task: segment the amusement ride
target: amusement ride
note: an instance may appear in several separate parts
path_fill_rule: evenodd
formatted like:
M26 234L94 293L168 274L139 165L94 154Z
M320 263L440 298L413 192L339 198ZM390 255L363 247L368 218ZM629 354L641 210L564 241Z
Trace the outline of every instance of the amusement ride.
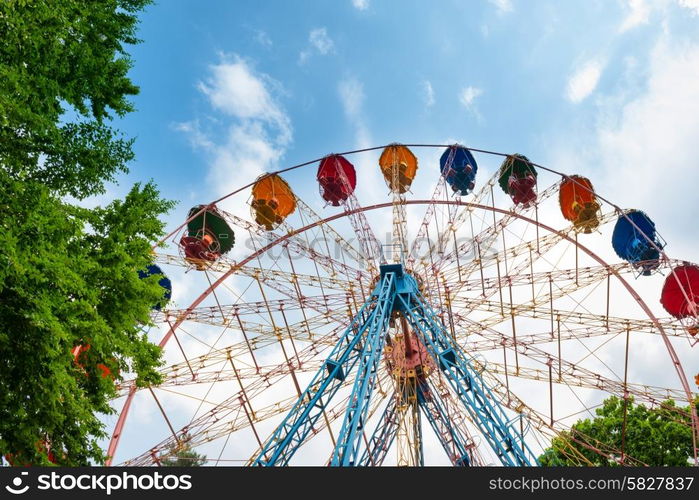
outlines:
M598 194L590 179L540 166L521 154L503 154L455 145L390 145L332 155L261 176L218 200L193 206L184 222L155 247L154 263L141 276L160 275L166 300L174 287L186 285L193 300L184 306L165 300L153 308L154 334L165 355L161 385L141 388L127 375L118 384L117 411L107 452L111 465L157 465L186 448L206 457L207 465L278 466L300 464L343 466L417 466L425 464L535 466L544 450L553 446L572 463L590 464L583 448L621 465L645 465L628 451L627 402L656 406L671 398L678 404L669 410L692 430L695 464L699 433L692 367L681 364L699 340L699 266L670 258L652 217L640 208L620 207ZM625 401L618 444L613 446L577 432L555 441L578 419L594 417L595 408L611 395ZM363 188L387 193L382 203L359 204ZM311 181L318 185L316 200L295 193L308 191ZM378 186L366 169L375 168L386 184ZM431 196L414 196L425 187L432 185ZM418 162L416 151L435 158Z

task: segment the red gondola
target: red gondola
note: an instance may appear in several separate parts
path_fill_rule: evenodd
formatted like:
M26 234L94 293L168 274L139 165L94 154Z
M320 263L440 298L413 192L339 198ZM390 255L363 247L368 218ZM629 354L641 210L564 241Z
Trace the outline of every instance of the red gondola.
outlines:
M699 266L689 264L685 264L674 268L673 273L667 276L662 290L660 302L668 313L679 319L688 319L688 330L690 334L695 335L699 332L699 324L696 319L699 317Z
M340 155L330 155L321 160L317 173L317 178L319 185L321 195L325 201L334 206L338 206L348 198L353 193L356 186L356 173L354 167L347 159Z

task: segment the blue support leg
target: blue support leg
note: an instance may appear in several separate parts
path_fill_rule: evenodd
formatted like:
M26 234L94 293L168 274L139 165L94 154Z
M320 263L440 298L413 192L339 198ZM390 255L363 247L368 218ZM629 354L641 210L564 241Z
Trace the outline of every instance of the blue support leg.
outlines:
M359 359L363 350L360 344L376 313L377 300L373 300L366 303L354 318L321 368L316 374L309 385L299 398L292 409L265 444L257 457L251 464L261 466L287 465L293 455L304 441L327 406Z
M454 424L450 415L431 383L426 381L418 387L418 404L430 424L449 459L454 466L468 466L472 465L471 451L474 444L466 432Z
M524 466L537 465L536 457L520 437L508 424L508 418L477 371L472 368L467 358L448 333L436 314L422 299L417 293L410 298L399 296L400 304L409 323L434 357L449 383L504 466Z
M362 442L362 437L370 401L377 378L377 374L385 340L384 334L388 328L388 324L392 314L395 295L394 284L394 273L387 273L382 278L377 288L378 298L375 310L369 325L363 350L361 354L358 371L350 398L345 416L330 463L333 466L351 466L357 463Z
M399 264L381 265L381 277L371 296L350 323L327 359L280 425L266 442L252 464L264 466L286 465L311 432L327 406L357 365L358 369L340 432L330 461L330 465L379 465L398 432L402 410L396 397L389 403L367 449L361 454L367 415L391 318L396 314L402 315L437 367L442 371L458 400L504 465L537 465L537 460L520 435L512 428L504 411L478 372L472 368L468 358L448 333L436 314L423 300L416 280ZM430 389L431 381L417 374L418 399L412 407L416 414L410 431L416 442L414 451L419 454L415 463L423 463L420 408L446 448L455 466L470 463L469 446L473 445L467 433L459 428L459 422L451 422L451 413L445 401L439 401L438 392Z
M398 425L399 414L396 407L396 400L397 396L393 394L388 402L383 414L370 439L368 446L364 451L357 463L358 466L378 466L382 464L396 436Z

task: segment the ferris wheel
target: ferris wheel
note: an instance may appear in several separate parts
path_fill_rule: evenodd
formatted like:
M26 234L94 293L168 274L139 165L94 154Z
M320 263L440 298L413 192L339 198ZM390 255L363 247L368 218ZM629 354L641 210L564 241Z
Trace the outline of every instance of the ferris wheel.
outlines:
M682 360L695 360L699 316L699 266L667 257L664 242L649 215L639 209L622 209L597 194L590 179L545 168L518 154L502 154L456 145L390 145L331 155L260 177L218 200L192 207L185 222L160 243L150 273L171 276L175 287L186 286L191 302L154 308L153 319L161 328L152 331L165 353L160 386L141 388L128 378L119 384L118 413L108 451L111 464L157 465L186 448L206 457L207 465L419 465L435 463L459 466L496 465L537 465L540 454L577 419L591 417L604 399L612 395L652 406L675 399L674 416L692 429L695 461L699 428L696 412L683 410L694 398L689 380L697 366L683 366ZM557 441L560 453L582 466L590 462L580 447L623 465L644 465L629 451L624 417L618 447L578 433ZM364 189L384 198L359 202Z

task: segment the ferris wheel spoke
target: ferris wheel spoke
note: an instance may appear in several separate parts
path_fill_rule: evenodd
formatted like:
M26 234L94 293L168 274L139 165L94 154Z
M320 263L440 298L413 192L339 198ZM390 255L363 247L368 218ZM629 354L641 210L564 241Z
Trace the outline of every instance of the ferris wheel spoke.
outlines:
M544 438L542 448L550 446L556 436L561 438L560 443L553 446L563 446L557 450L579 461L579 465L593 465L573 445L573 442L593 452L622 464L620 451L580 432L573 436L568 433L568 429L559 422L554 423L553 419L530 407L510 389L507 381L504 382L492 372L486 369L486 365L474 359L472 361L492 391L497 397L500 404L508 408L527 420L532 429L541 433ZM627 455L622 465L646 465Z
M212 441L238 429L240 425L244 426L251 425L258 419L266 418L288 411L294 404L298 396L290 397L288 403L282 408L278 405L272 405L265 407L266 411L259 412L252 407L252 402L289 375L295 377L295 371L306 362L310 362L318 353L318 346L310 345L298 354L296 366L292 361L286 361L255 377L254 381L246 386L241 385L241 390L198 417L182 428L173 436L166 439L132 461L127 461L124 465L133 465L140 464L145 460L147 464L156 461L159 454L166 450L172 449L180 445L179 438L184 437L193 444L202 442L196 440ZM226 357L234 371L237 371L232 357ZM228 417L232 415L236 418L232 422Z
M214 362L223 355L229 356L249 355L258 371L259 367L255 354L258 350L273 345L280 344L285 355L284 341L290 341L296 359L300 359L295 342L311 342L311 347L325 346L334 344L340 331L344 329L351 316L351 309L346 310L346 317L342 315L342 309L329 310L311 317L304 315L304 319L294 323L288 323L282 309L283 326L275 324L264 325L243 321L237 313L223 318L216 314L210 317L206 310L203 318L199 320L204 323L223 326L227 329L240 330L245 340L226 349L217 349L211 345L208 353L192 361L185 359L185 363L192 376L192 380L196 382L196 373L192 366L205 367L203 360L210 359ZM320 334L329 325L335 325L328 333ZM126 391L128 384L123 384Z
M600 336L611 336L624 333L628 330L637 335L661 335L653 321L647 320L616 317L582 312L525 305L512 306L494 301L485 301L473 299L460 301L466 309L493 312L497 314L480 320L471 328L467 328L465 332L476 333L485 328L491 328L505 321L509 321L512 315L550 321L550 329L544 328L542 332L518 337L518 341L527 344L547 343ZM687 336L686 328L673 318L659 318L659 322L668 336L683 338ZM478 340L468 343L468 350L489 350L501 347L499 340ZM583 325L574 328L568 325Z
M526 345L547 344L572 340L579 340L597 337L613 337L627 333L629 325L624 318L618 318L617 324L611 324L607 330L603 317L600 317L602 325L597 327L585 326L574 328L560 324L558 331L554 331L553 335L547 330L536 333L531 333L517 337L518 342ZM501 340L493 337L486 340L482 339L474 341L470 341L465 344L470 352L490 351L502 348ZM642 331L630 330L638 336L643 336L648 334L661 335L657 330ZM684 333L678 329L673 333L666 331L668 336L685 337ZM477 327L474 326L470 333L477 334ZM652 323L648 322L648 327L653 327ZM581 325L586 325L586 321L582 321Z
M317 337L314 331L328 325L336 323L337 311L329 311L283 326L241 320L239 316L234 313L223 317L218 313L218 308L213 308L205 308L201 311L197 310L191 310L192 316L188 316L188 321L199 324L224 327L229 330L243 332L244 336L249 336L247 341L253 350L258 348L259 341L270 338L276 338L279 334L288 333L294 340L309 341L314 341ZM192 337L196 339L194 335L187 333ZM190 314L184 312L181 314Z
M517 271L521 272L530 266L532 259L538 258L545 254L568 236L576 232L575 225L570 225L557 232L544 235L534 239L520 242L496 252L492 252L488 250L505 227L504 225L498 224L488 229L460 247L461 251L465 253L470 251L474 252L475 257L473 261L462 266L443 271L443 274L451 280L455 280L459 277L469 276L480 268L484 269L490 266L499 265L523 256L527 259L517 267ZM610 212L600 217L600 226L617 218L616 212ZM505 266L505 273L512 275L518 274L514 269L510 269ZM449 264L455 263L450 260Z
M327 429L334 447L335 442L335 438L331 428L332 423L344 416L347 407L349 402L349 395L347 395L332 406L323 411L324 418L317 421L314 425L313 432L297 445L297 448L305 444L318 434ZM371 419L385 397L386 393L381 389L382 383L387 384L387 376L382 372L377 380L379 388L377 395L372 400L369 407L367 421ZM263 444L271 438L271 433L266 440L262 441L247 462L247 465L252 465L258 455L262 452ZM347 379L342 383L341 387L345 388L352 384L352 379ZM298 397L294 400L294 404L298 402Z
M397 406L397 396L395 392L388 397L388 401L371 436L366 443L366 447L359 460L356 466L378 466L382 465L395 438L397 433L398 427L399 412Z
M463 292L474 291L481 292L483 288L488 289L499 288L511 286L537 285L541 286L550 284L558 286L560 283L567 284L573 283L579 288L583 287L609 277L614 274L635 273L633 265L626 262L603 266L594 266L574 268L554 269L550 271L533 273L529 272L503 274L499 277L474 278L462 280L459 290Z
M408 251L407 234L407 213L405 205L405 195L394 191L393 193L392 214L392 228L391 259L386 259L395 262L400 262L404 259Z
M391 383L386 372L382 371L378 374L377 383L377 390L373 395L370 401L367 413L366 422L370 422L385 400L389 399L387 406L391 404L390 399L395 395L388 389ZM374 445L370 437L366 433L366 428L362 430L362 435L364 447L363 453L357 455L360 457L357 466L359 466L367 453L371 453L382 461L372 464L380 466L386 456L380 457L376 452L381 450L375 450L372 452L368 452ZM349 395L345 400L345 406L342 411L320 423L320 430L326 428L333 422L344 416L347 405L349 401ZM327 460L326 465L330 465L332 458L332 453ZM366 465L372 465L370 456ZM333 437L333 446L337 445Z
M437 230L437 239L435 244L431 243L429 236L429 227L435 218L439 200L447 200L449 195L448 186L444 176L440 174L436 185L415 239L412 244L407 262L412 267L418 257L418 253L422 246L423 242L427 242L430 253L443 255L448 241L450 232L455 233L468 218L473 208L464 206L459 212L457 205L447 205L448 215L448 223L443 225L443 230ZM492 195L492 188L497 180L497 172L473 195L471 203L481 203L488 195ZM420 258L421 267L427 266L427 259ZM451 156L447 161L446 170L453 160Z
M168 317L184 318L189 321L209 323L212 318L221 317L228 318L243 315L265 314L270 310L274 312L298 310L305 307L311 308L322 313L340 310L346 306L349 298L347 293L334 294L311 296L305 296L299 301L294 298L271 299L251 302L239 302L229 305L205 306L192 309L175 310L171 309L155 312L152 316L155 320L165 321Z
M460 403L449 386L443 379L443 375L439 372L427 379L428 396L421 399L420 405L448 458L453 466L481 466L485 463L477 448L475 441L468 428L475 426L469 414Z
M266 335L260 335L237 343L227 347L213 350L207 353L161 369L159 373L163 379L159 387L172 386L193 385L211 382L213 380L221 381L243 379L248 375L252 378L266 379L275 376L283 376L289 373L283 369L282 365L267 367L260 366L255 361L253 364L241 362L245 355L250 354L254 351L269 347L278 343L280 339L278 332L269 331ZM317 336L312 343L299 352L286 363L288 370L305 370L307 366L314 366L312 357L318 355L336 343L338 334L345 328L345 324L339 324L331 331L321 336ZM126 395L136 384L135 379L121 381L118 388L119 395ZM214 366L223 364L226 368L216 371L205 371ZM305 328L299 328L300 333L299 340L308 340L303 338Z
M359 242L369 273L374 276L377 272L377 264L383 263L382 247L380 242L370 225L354 193L351 193L344 202L344 206L354 232Z
M447 216L447 220L437 232L437 236L435 242L430 245L429 251L430 257L429 261L433 273L438 273L441 269L448 253L447 248L452 238L456 245L456 233L460 230L462 225L468 220L473 224L472 218L474 209L469 206L463 207L459 210L458 205L446 205ZM493 188L497 182L498 172L496 171L491 177L473 196L469 203L480 204L489 197L492 203L494 198L493 193ZM434 214L427 214L420 229L425 229L425 233L422 237L427 236L427 226L429 222L425 226L425 220L432 219ZM433 201L438 199L445 192L436 190L433 196ZM428 259L421 259L421 263L424 269L428 267ZM446 187L446 183L441 175L440 182ZM427 209L434 207L434 203L431 203Z
M174 387L182 387L203 384L231 381L240 381L242 382L266 376L272 367L268 366L264 366L254 367L250 366L236 367L235 371L229 364L227 360L223 360L224 366L218 370L205 371L198 366L193 377L189 372L184 372L181 366L173 366L165 373L163 382L158 385L159 388ZM295 373L306 373L316 371L323 363L313 360L294 367ZM128 380L119 384L118 389L119 396L125 396L128 392L131 386L135 385L135 380ZM328 342L328 346L332 345Z
M472 207L464 207L455 223L459 227L469 219L471 228L471 238L457 246L454 250L444 253L438 262L437 270L441 270L448 266L455 264L460 268L459 256L472 253L478 258L493 245L504 229L517 220L517 215L523 215L532 210L536 211L539 203L557 192L557 186L552 186L539 194L539 202L532 207L525 207L521 205L514 206L508 214L503 215L497 220L494 211L492 224L484 219L480 219L488 226L475 234L473 220L476 210ZM468 276L473 270L463 269L462 276ZM492 197L492 187L489 183L489 188ZM531 242L536 245L538 239ZM575 230L571 225L569 231ZM499 259L504 260L504 256Z
M473 358L473 364L496 396L500 404L526 419L527 423L534 430L538 431L544 439L540 444L543 449L552 444L561 452L578 461L578 465L592 465L587 458L576 449L573 443L577 444L591 451L616 462L622 465L646 465L627 455L624 461L620 460L621 454L620 450L599 441L580 432L574 436L569 433L567 427L560 422L554 422L553 418L547 416L528 405L511 390L506 377L504 382L492 372L486 369L486 365ZM557 444L554 440L555 436L561 438Z
M375 269L375 254L367 253L368 249L361 245L361 249L358 249L335 230L330 223L322 222L323 218L319 215L309 206L297 197L297 206L302 213L302 220L304 225L311 223L319 223L320 232L326 243L333 242L338 245L343 252L349 256L363 268L365 266L373 266ZM368 224L365 228L368 237L371 238L373 234ZM329 247L326 249L329 255L331 251ZM354 195L349 195L356 201ZM292 229L286 225L287 230Z
M414 239L407 257L407 262L410 267L413 266L424 243L430 244L428 236L429 228L435 215L437 207L436 201L444 198L447 192L447 184L443 176L440 175L431 198L431 202L427 206L423 219L419 227L417 235Z
M338 274L342 276L348 281L353 281L360 277L366 275L366 272L360 269L352 267L334 258L329 255L330 251L326 249L327 253L316 250L312 242L308 241L308 232L296 233L294 229L286 224L287 233L284 237L275 231L267 231L258 225L234 215L222 212L227 221L233 225L242 229L252 234L257 235L267 242L275 240L284 239L286 247L296 256L312 260L328 272L331 277L336 277ZM327 240L324 240L323 244L327 244Z
M493 340L498 338L503 348L510 348L525 357L547 367L552 367L552 375L554 372L559 380L567 379L571 377L577 377L589 380L599 389L606 392L623 398L629 394L635 395L638 399L654 405L659 404L664 400L664 396L669 389L648 392L634 391L632 387L622 381L612 379L568 361L559 356L555 356L530 344L524 344L511 337L491 329L486 329L481 331L480 335ZM673 390L674 399L678 401L686 401L687 397L685 392L680 390ZM522 365L516 364L514 368L515 373L523 369ZM465 323L477 323L465 317Z
M286 296L288 301L296 303L305 312L303 306L308 296L308 288L311 288L314 294L320 292L321 296L333 296L338 297L342 295L348 301L357 302L356 294L362 290L353 283L342 282L334 278L330 278L319 275L300 275L293 272L284 272L272 269L256 268L243 268L238 272L251 278L261 287L262 285ZM313 310L322 312L324 307L317 307L312 300L307 306ZM341 290L345 293L330 294L330 292ZM276 310L273 306L269 307Z
M607 312L604 317L609 317L610 279L614 275L628 273L636 273L634 266L628 263L569 269L556 269L552 271L536 273L513 273L497 278L479 278L462 281L460 292L491 290L520 286L531 285L531 300L527 299L522 301L516 306L503 300L495 302L480 298L473 298L458 296L450 297L451 305L491 312L500 312L500 316L494 316L491 321L486 320L484 324L493 324L489 321L498 322L502 319L514 315L541 317L550 316L552 327L554 318L563 319L573 316L589 318L596 315L585 315L586 311L567 311L554 309L554 301L567 296L573 292L607 280ZM665 324L676 334L676 330L682 327L671 323L668 318ZM674 266L674 261L668 261L667 266ZM538 294L535 289L537 284L541 288ZM612 323L619 319L610 317ZM542 308L542 304L547 304L549 308ZM648 325L641 320L639 324ZM623 320L634 322L636 320Z
M548 234L539 240L547 240L538 246L540 252L534 252L532 241L516 246L520 250L527 250L523 253L529 258L507 270L507 276L517 276L524 273L528 269L533 269L534 262L540 258L551 248L564 239L564 232ZM551 308L553 299L557 293L559 297L580 288L581 281L589 281L588 285L599 281L600 273L583 273L582 279L578 270L574 284L567 291L563 291L561 286L556 288L556 293L550 291L549 296L536 295L533 291L533 300L551 301ZM501 312L503 311L505 301L503 295L503 287L499 286L487 288L484 285L483 263L484 259L479 258L477 263L471 267L480 266L480 274L482 295L483 301L499 292L499 299L502 305ZM447 297L450 304L453 300L451 294L458 294L461 290L463 282L458 280L448 288ZM500 269L500 258L506 259L507 253L503 251L498 253L490 262L495 261L499 277L498 282L502 281ZM510 255L510 260L519 253L512 251ZM508 287L511 301L512 288L508 281ZM574 231L573 225L566 231ZM552 281L548 284L551 290ZM514 325L514 316L511 317Z
M347 290L347 282L339 279L327 276L321 276L309 274L297 273L282 270L248 266L241 266L236 273L251 277L256 277L265 282L273 281L277 282L296 283L303 286L332 290Z
M207 418L198 420L179 430L176 434L177 438L171 437L162 441L155 446L140 455L122 463L121 466L146 466L156 464L169 455L170 450L177 449L184 444L192 448L221 438L230 434L288 411L295 404L296 397L289 397L260 408L252 416L242 404L232 404L219 412L216 419ZM203 417L209 417L208 413Z
M347 290L347 281L329 276L298 273L288 271L280 269L273 269L246 265L242 266L237 265L234 261L223 256L216 261L211 263L207 269L209 272L222 273L228 272L231 268L235 268L235 274L251 277L258 277L265 281L274 281L290 283L295 281L304 286L334 290ZM155 263L188 268L192 266L184 258L178 255L156 253L154 261Z
M534 429L550 438L560 433L546 418L544 414L530 407L511 390L508 383L503 381L492 373L486 369L486 364L475 358L471 358L471 362L490 390L495 402L504 407L514 412L518 415L526 419L529 425Z
M612 382L618 387L621 382L615 382L604 377L598 377L588 372L578 370L574 373L570 368L561 373L560 377L556 375L550 377L549 370L530 367L520 366L519 372L511 366L496 362L488 361L485 365L487 370L495 374L510 377L556 384L599 390L609 392ZM640 384L628 383L627 388L630 395L644 394L656 402L668 400L686 399L685 393L680 390Z
M507 278L511 276L518 276L528 269L533 269L534 262L543 256L547 250L564 240L564 232L548 234L540 240L546 239L545 244L539 246L541 252L533 252L533 242L528 242L519 246L519 248L527 249L525 254L528 258L516 265L512 265L509 270L505 264L505 280L511 293L511 287ZM458 269L458 275L452 275L450 280L444 274L440 275L443 282L442 288L437 295L439 303L428 293L426 297L428 301L439 310L445 311L448 315L452 314L451 305L468 282L474 281L461 279L462 271ZM480 267L481 300L486 300L498 292L500 301L504 305L503 286L492 286L486 289L485 284L483 258L479 246L479 258L475 259L473 263L466 265L471 267L463 270L463 276L469 276L475 267ZM500 252L491 259L496 263L498 276L497 280L498 284L503 281L500 265L500 257L507 264L507 254L510 253L510 260L519 254L505 251ZM436 281L439 287L439 279L435 276ZM444 294L446 300L441 299ZM572 225L569 230L573 230ZM533 299L537 299L534 294Z
M516 205L511 208L511 213L501 216L499 221L493 220L493 225L483 230L477 234L471 234L474 241L477 237L485 242L484 248L490 245L489 238L491 242L498 236L499 231L506 227L517 218L515 215L524 215L534 211L538 220L538 206L543 202L558 192L558 185L554 184L538 194L536 204L530 206L520 205ZM497 182L499 172L496 172L478 194L474 203L480 203L485 199L487 194L490 194L491 205L494 199L493 188ZM473 222L474 208L470 207L464 207L460 212L454 223L455 230L458 230L468 219L473 227ZM458 248L450 253L444 253L442 258L438 263L438 268L441 269L455 258L458 253L464 250L463 248Z
M470 309L478 309L493 312L500 311L500 318L509 317L518 312L513 304L506 301L502 289L510 290L510 297L512 288L518 286L531 285L531 300L527 300L522 303L521 309L532 309L537 310L537 306L546 302L549 306L549 314L553 319L554 315L553 303L557 299L566 296L572 292L600 282L607 278L607 287L609 287L609 279L615 273L622 273L633 268L627 264L615 264L617 265L567 269L563 269L540 273L525 273L520 271L527 266L521 265L508 274L490 278L486 278L481 274L479 278L461 281L456 287L458 292L469 292L478 291L482 293L480 298L471 298L452 294L452 287L445 282L444 288L448 291L447 298L452 306L459 306ZM486 299L499 291L499 302L495 303ZM540 285L540 292L536 292L536 285ZM529 262L529 268L533 267L533 262ZM543 294L542 290L549 290Z

